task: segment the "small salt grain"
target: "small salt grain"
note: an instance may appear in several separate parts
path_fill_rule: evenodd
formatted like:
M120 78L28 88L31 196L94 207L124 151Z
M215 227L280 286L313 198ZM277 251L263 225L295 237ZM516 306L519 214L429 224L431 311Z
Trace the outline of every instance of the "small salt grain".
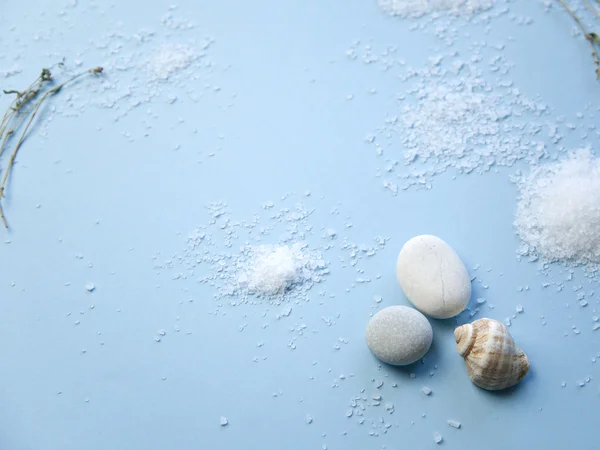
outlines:
M229 423L227 418L225 417L221 417L220 420L220 426L224 427L228 425L228 423Z
M440 433L436 432L434 432L434 440L436 444L440 444L443 440L443 438Z
M307 415L305 419L305 420L307 424L311 424L313 422L313 418L309 415Z
M421 391L422 393L428 396L432 393L432 391L429 387L425 386L421 389Z
M461 423L456 420L450 419L447 422L449 426L454 427L452 428L460 429L461 427Z
M524 310L523 306L519 304L519 305L516 306L516 312L519 313L523 313L524 311Z
M93 283L89 283L85 285L85 287L86 291L91 292L93 292L95 289L95 285Z

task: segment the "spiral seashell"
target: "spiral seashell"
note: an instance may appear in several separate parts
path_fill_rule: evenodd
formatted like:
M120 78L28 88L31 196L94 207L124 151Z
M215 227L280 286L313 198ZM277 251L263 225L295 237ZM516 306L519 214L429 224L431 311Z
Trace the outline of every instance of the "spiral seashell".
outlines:
M468 376L475 385L487 390L500 390L516 385L527 373L530 366L529 360L523 351L517 347L507 328L501 323L493 319L483 318L455 329L454 334L457 345L457 351L465 360Z

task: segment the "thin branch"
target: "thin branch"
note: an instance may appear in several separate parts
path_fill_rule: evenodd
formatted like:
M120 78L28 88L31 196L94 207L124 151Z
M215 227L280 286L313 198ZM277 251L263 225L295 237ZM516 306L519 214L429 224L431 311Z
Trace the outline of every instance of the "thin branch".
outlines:
M596 33L593 32L589 33L581 21L573 11L566 3L564 0L557 0L567 11L576 22L581 31L583 32L584 36L590 47L593 60L596 67L595 72L598 79L600 80L600 60L596 46L600 43L600 39Z
M589 3L587 0L583 0L583 2L588 9L598 18L600 18L600 13L593 7ZM599 4L600 2L600 0L596 0L598 1Z
M4 226L7 230L9 228L3 210L1 203L0 204L0 219L1 219Z
M25 124L22 132L11 154L0 185L0 199L4 197L4 192L8 178L19 150L26 138L30 127L38 113L42 105L47 98L57 93L66 85L87 74L92 74L97 75L103 72L103 67L95 67L84 72L78 73L62 83L44 92L37 101L32 109L23 115L23 120L8 131L5 130L15 117L23 110L24 106L36 98L41 89L43 83L51 80L51 75L49 69L43 69L39 78L23 92L13 91L9 91L9 93L16 93L17 97L11 104L0 123L0 137L2 141L0 145L0 156L5 148L6 141L19 129ZM7 229L8 225L4 215L1 203L0 204L0 219Z

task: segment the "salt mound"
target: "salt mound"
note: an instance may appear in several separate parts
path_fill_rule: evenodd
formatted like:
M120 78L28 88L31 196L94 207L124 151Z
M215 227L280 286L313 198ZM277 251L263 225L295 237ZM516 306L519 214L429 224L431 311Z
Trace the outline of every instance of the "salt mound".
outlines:
M323 269L325 265L319 254L303 250L305 246L299 243L295 243L290 246L261 245L247 248L247 263L243 268L239 278L240 289L247 288L248 292L263 296L271 296L280 294L291 288L295 284L300 284L306 281L318 281L314 278L316 270Z
M388 14L395 16L414 18L420 17L427 14L439 12L449 12L455 15L462 15L469 16L475 13L487 10L493 6L493 0L379 0L378 3L381 9Z
M158 48L152 53L146 62L145 68L150 77L155 80L166 80L174 74L190 66L197 56L193 48L185 45L177 44L169 44Z
M515 221L517 231L523 243L518 252L524 256L541 257L546 261L566 261L577 264L600 263L600 159L593 156L589 148L573 152L567 159L557 163L549 164L535 168L528 177L519 182L520 196Z

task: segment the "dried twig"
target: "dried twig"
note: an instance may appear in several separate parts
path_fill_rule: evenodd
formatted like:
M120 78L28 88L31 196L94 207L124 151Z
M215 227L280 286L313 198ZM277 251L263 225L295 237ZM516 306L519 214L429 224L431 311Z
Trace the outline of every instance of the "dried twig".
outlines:
M38 98L38 96L46 83L52 81L52 77L49 69L43 69L40 76L26 89L22 92L14 90L5 90L4 94L15 94L16 96L9 106L0 123L0 154L1 156L9 139L24 125L24 127L18 140L12 151L0 185L0 200L4 197L4 193L7 181L16 157L19 150L26 138L30 127L38 113L42 105L47 98L57 93L66 85L87 74L93 74L97 75L103 72L103 67L95 67L84 72L78 73L62 83L51 88L46 91ZM8 225L0 202L0 220L7 229ZM28 110L25 107L32 103L36 99L37 99L32 108Z
M564 0L557 0L567 11L576 22L583 34L590 47L593 60L596 67L595 72L598 79L600 80L600 59L598 55L598 47L600 44L600 39L595 32L588 32L586 28L581 21L573 11L566 3Z
M591 6L587 0L583 0L583 2L588 9L589 10L598 18L600 18L600 14L592 5ZM595 0L599 3L600 3L600 0Z

